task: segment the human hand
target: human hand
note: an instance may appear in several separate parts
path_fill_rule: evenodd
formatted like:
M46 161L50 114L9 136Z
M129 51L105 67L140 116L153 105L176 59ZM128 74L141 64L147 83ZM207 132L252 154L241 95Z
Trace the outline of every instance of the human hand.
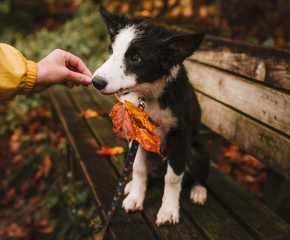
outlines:
M87 85L92 83L92 74L86 66L81 59L70 53L59 49L56 49L51 53L39 62L37 64L37 72L36 81L31 93L37 93L41 92L45 90L49 87L55 84L60 84L65 85L69 88L73 88L74 84L78 85L80 84Z

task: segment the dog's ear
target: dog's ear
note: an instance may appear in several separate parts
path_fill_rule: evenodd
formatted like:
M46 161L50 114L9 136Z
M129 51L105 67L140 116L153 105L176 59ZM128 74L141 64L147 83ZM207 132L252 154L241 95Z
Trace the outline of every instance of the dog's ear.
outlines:
M103 6L99 5L98 8L101 15L104 20L104 21L107 26L108 32L110 36L111 41L112 40L122 26L122 24L126 19L125 15L118 16L107 11Z
M167 39L161 43L161 53L163 61L163 66L165 69L169 69L174 65L182 63L185 59L186 58L190 56L197 50L201 43L205 35L204 33L183 33L177 32Z

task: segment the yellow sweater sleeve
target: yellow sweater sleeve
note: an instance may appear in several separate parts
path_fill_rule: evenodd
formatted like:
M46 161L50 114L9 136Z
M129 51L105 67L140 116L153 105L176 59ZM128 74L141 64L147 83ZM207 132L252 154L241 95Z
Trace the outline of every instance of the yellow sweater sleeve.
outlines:
M25 59L19 51L12 47L6 44L0 43L0 101L4 101L9 100L13 98L17 95L25 95L29 94L34 86L36 78L37 68L36 63Z

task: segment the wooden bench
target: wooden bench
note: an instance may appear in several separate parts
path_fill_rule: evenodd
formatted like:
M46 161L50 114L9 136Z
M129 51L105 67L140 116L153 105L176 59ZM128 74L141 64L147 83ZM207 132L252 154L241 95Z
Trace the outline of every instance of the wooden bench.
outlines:
M207 36L197 53L184 62L190 79L195 88L202 110L202 123L216 133L233 142L263 163L268 166L267 180L265 194L265 204L250 194L212 163L207 183L208 193L208 200L204 206L198 206L191 203L189 199L189 187L182 190L180 202L180 223L174 226L163 226L159 228L155 224L156 216L162 201L163 188L153 185L149 185L143 211L128 214L122 209L120 204L115 212L109 228L109 239L223 239L228 240L239 239L243 240L254 239L290 239L290 94L290 52L269 48L239 43ZM115 103L114 99L100 96L95 89L80 87L70 90L60 87L50 89L50 94L54 113L59 119L62 124L69 143L68 156L80 171L86 181L103 220L105 219L123 167L124 159L124 154L116 157L101 156L96 154L96 150L103 146L113 147L118 146L126 147L127 144L113 133L111 120L108 115ZM107 114L99 118L85 119L78 116L79 112L87 109L104 110Z

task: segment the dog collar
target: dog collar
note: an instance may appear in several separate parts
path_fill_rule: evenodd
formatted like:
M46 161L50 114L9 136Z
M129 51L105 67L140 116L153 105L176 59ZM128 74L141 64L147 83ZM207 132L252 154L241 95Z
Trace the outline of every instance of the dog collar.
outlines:
M142 110L146 109L145 108L145 98L144 97L140 97L138 98L139 100L138 108Z

